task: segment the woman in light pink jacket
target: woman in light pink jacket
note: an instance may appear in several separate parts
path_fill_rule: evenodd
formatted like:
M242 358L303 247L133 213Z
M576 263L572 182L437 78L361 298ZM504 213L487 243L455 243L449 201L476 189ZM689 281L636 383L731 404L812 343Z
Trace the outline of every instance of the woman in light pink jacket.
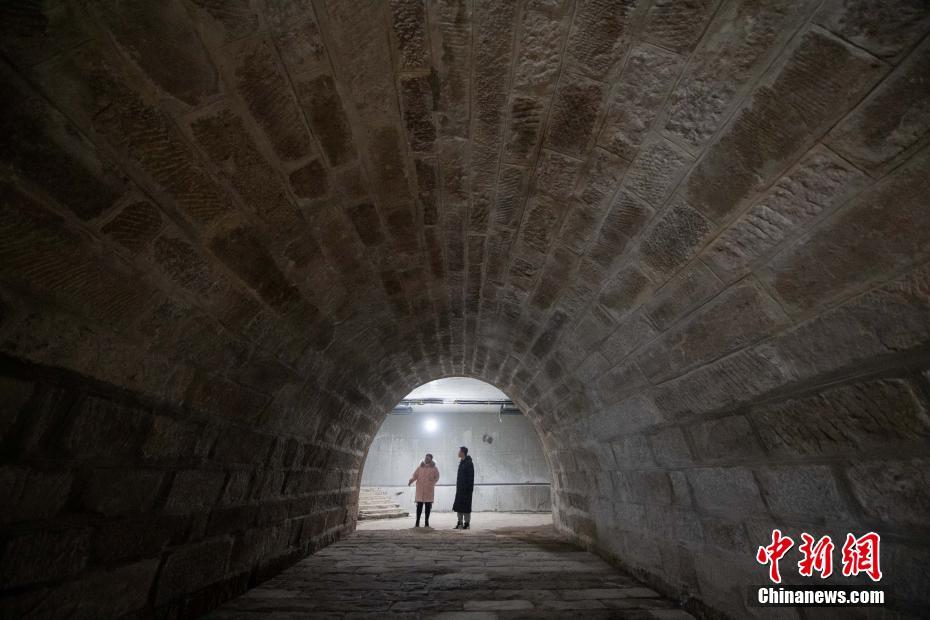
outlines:
M413 474L408 482L408 486L415 481L416 485L415 501L417 503L415 527L420 527L420 518L425 503L425 527L429 527L429 518L432 504L434 500L434 490L440 476L439 471L434 462L432 454L427 453Z

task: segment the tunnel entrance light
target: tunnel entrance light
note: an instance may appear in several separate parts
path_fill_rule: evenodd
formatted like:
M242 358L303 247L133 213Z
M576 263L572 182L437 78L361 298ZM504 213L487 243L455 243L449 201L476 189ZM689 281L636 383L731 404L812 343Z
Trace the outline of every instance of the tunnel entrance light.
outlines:
M438 422L433 418L427 418L424 423L424 428L426 431L431 433L436 431L438 428Z

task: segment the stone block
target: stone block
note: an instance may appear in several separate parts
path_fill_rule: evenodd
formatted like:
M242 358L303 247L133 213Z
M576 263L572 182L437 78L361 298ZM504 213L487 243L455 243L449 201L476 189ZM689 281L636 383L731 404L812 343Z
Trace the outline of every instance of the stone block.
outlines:
M882 58L894 58L900 56L924 35L930 27L930 17L921 3L911 0L887 2L879 0L827 0L812 20L854 44L865 49Z
M143 513L151 511L161 491L161 484L165 475L163 471L155 470L134 470L129 468L96 470L90 474L84 486L82 497L82 503L86 509L108 516L112 516L130 513Z
M148 604L148 596L158 570L159 560L152 559L122 566L112 570L97 570L89 573L76 580L67 582L46 592L40 604L30 611L38 617L102 618L107 617L123 617L136 613L143 613Z
M697 43L719 3L715 0L694 0L690 1L658 0L649 7L643 27L647 39L667 49L683 52L690 51Z
M319 141L324 154L331 166L340 166L356 159L356 151L349 122L344 110L342 101L332 77L328 75L322 75L311 79L297 78L294 84L299 103L314 135Z
M635 363L623 363L605 372L597 382L598 392L603 402L608 403L616 403L636 393L648 384L644 375Z
M216 504L225 484L226 474L222 471L188 470L176 473L165 506L165 511L169 513L180 513L208 509Z
M601 352L607 360L613 363L619 362L643 345L653 339L658 333L652 325L644 317L641 313L636 313L623 320L619 325L601 345Z
M232 547L232 538L223 537L181 547L174 550L165 559L160 572L155 597L156 606L174 600L187 593L199 590L222 579L227 573L227 568Z
M711 222L679 197L673 200L671 205L650 227L642 236L640 247L644 263L658 280L665 280L685 265L699 250L712 234L714 228Z
M761 338L783 322L783 313L775 302L754 285L739 284L720 295L681 325L667 332L643 350L637 358L645 374L654 382L665 380L703 363L709 362L729 352L746 346Z
M704 462L759 458L765 454L758 442L749 421L743 416L737 415L696 423L687 428L697 455Z
M674 89L668 104L669 113L664 130L696 148L706 142L726 118L726 114L748 83L767 62L815 3L805 2L774 1L752 6L746 2L725 3L710 25L701 44L695 50L687 73ZM689 3L675 2L674 7L694 6Z
M548 101L537 97L516 95L511 98L509 109L509 119L508 132L505 147L508 160L516 162L527 161L535 151L541 137L540 133Z
M51 529L28 532L11 538L5 546L0 574L6 587L22 586L38 582L62 579L78 573L86 567L89 561L91 531L86 528L69 528L67 529Z
M152 416L144 410L121 404L109 399L97 396L86 396L76 404L71 414L71 419L61 440L67 452L75 457L101 457L114 459L136 456L140 449L141 440L146 434L152 423Z
M428 77L424 76L400 77L400 92L408 143L413 151L424 152L429 152L433 151L436 135L436 130L432 117L432 112L434 108L432 87Z
M323 39L312 7L301 2L273 2L264 5L264 12L269 32L279 54L290 75L301 75L315 70L327 60Z
M521 91L525 90L546 92L552 88L558 78L562 60L561 50L563 49L572 13L561 6L556 10L540 5L527 7L523 14L517 53L514 64L514 88Z
M633 1L613 2L609 0L587 0L576 8L571 31L565 51L567 61L573 69L594 78L603 79L621 59L626 51L631 37L630 31L636 16L637 3Z
M597 301L617 320L622 320L638 307L653 291L653 284L647 276L635 267L623 269L612 277L605 285Z
M236 49L229 52L233 58L232 79L239 93L245 101L250 112L267 135L277 155L283 160L289 162L298 161L311 154L312 150L309 136L293 92L277 64L273 50L263 38L253 37L234 44Z
M686 471L691 486L696 504L707 513L731 517L735 515L746 516L756 513L765 513L766 509L759 492L757 485L751 470L741 467L730 468L697 468Z
M662 467L685 467L691 465L693 461L691 450L681 429L676 426L672 426L661 430L649 436L649 440L656 462Z
M399 70L426 69L430 64L430 56L426 22L426 9L424 0L391 0L391 23L397 47L399 51L398 66Z
M702 305L722 290L724 285L702 262L695 262L659 289L643 307L643 313L658 330L665 330L676 321Z
M930 44L925 41L844 119L828 135L827 142L831 147L862 169L878 174L909 148L918 143L930 128L930 88L925 77L927 68L930 63Z
M638 154L631 164L624 180L624 188L634 193L654 207L661 207L666 201L675 187L693 163L694 158L666 139L659 138L648 141L640 148Z
M143 3L137 4L107 3L106 7L100 7L99 14L119 45L138 67L164 91L194 107L218 91L218 76L201 41L189 20L185 7L179 1L154 4ZM184 67L185 71L177 71L176 67Z
M235 272L248 284L271 306L280 312L286 312L293 309L298 302L299 294L296 287L288 281L277 265L267 249L253 232L244 227L238 227L228 231L210 241L210 248L227 266Z
M754 408L749 416L768 452L782 457L851 455L892 445L920 445L930 434L930 419L914 385L903 379L883 379L857 383L829 389L817 394Z
M779 467L760 468L755 471L762 489L763 496L773 516L778 519L800 519L817 522L834 519L848 520L849 514L830 467L824 466L787 466Z
M569 155L578 156L586 151L593 139L596 128L605 106L606 86L600 82L596 82L577 76L564 76L554 97L548 123L546 146Z
M318 160L314 160L307 164L298 168L290 173L288 179L293 190L297 197L307 199L315 199L324 196L328 193L328 177L322 163Z
M787 306L796 311L813 308L831 298L861 287L865 282L907 265L930 241L930 216L923 207L923 198L930 190L930 150L925 149L907 164L861 194L850 204L823 222L800 244L780 254L763 270L763 276Z
M649 467L654 465L655 461L648 440L642 435L629 435L618 438L610 443L617 465L624 469L630 469L640 467Z
M7 465L0 468L0 516L0 523L6 524L15 522L50 518L56 516L68 500L74 477L71 471L40 471L25 467Z
M765 257L812 225L821 217L840 205L863 185L863 176L844 161L822 148L816 147L792 170L786 173L761 200L723 231L701 256L717 274L729 281L743 274L755 263L761 262Z
M692 206L713 221L720 223L730 218L753 193L762 189L777 178L784 168L812 146L814 141L857 103L887 71L887 66L861 50L818 30L809 30L796 39L784 61L770 69L769 79L757 89L750 103L739 112L718 141L711 146L687 180L687 195Z
M161 230L163 224L159 210L150 201L142 200L132 202L124 206L122 210L102 227L101 231L124 247L133 252L142 251L153 241Z
M699 368L679 378L664 383L656 389L655 402L665 414L674 417L704 413L750 400L757 396L791 381L796 377L793 368L767 347L762 346L741 351Z
M173 528L159 519L147 516L124 519L102 523L95 530L93 536L93 549L94 557L97 561L107 565L113 565L124 562L147 558L158 558L170 540Z
M599 145L627 160L633 159L656 118L661 105L677 78L683 61L678 55L650 45L640 44L633 47L618 81L612 88L605 121L598 138Z
M849 466L846 471L846 475L850 482L853 492L869 516L889 524L905 528L914 527L921 527L926 524L930 510L930 460L920 458L907 460L866 461Z

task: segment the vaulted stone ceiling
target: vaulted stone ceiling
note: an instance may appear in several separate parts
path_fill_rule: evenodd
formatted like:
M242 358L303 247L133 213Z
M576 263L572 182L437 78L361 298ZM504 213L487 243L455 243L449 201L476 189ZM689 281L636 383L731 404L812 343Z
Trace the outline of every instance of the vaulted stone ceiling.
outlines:
M412 387L441 376L470 375L500 386L533 418L553 466L559 524L674 588L724 608L732 596L696 553L732 554L745 536L688 541L689 528L725 509L766 518L806 513L793 493L836 496L840 520L881 525L901 537L927 510L927 460L850 466L850 450L909 459L925 446L930 330L930 207L930 53L928 8L921 1L464 1L185 0L62 2L3 4L0 172L0 337L12 377L6 390L29 403L67 383L74 398L137 399L176 422L194 420L216 436L186 467L222 468L222 453L299 445L312 471L333 473L311 491L351 494L364 453L385 412ZM7 428L24 464L36 457L15 414ZM123 438L119 423L93 417L87 437ZM916 506L893 515L881 507L916 491ZM82 452L43 453L68 472ZM660 528L641 515L682 505ZM344 513L312 535L350 527L355 515ZM175 472L175 457L147 455L129 454ZM809 465L790 474L768 466L797 460ZM158 434L157 416L131 432ZM895 490L880 484L889 476L909 481ZM900 546L901 561L921 565L914 553ZM256 456L263 477L275 467Z

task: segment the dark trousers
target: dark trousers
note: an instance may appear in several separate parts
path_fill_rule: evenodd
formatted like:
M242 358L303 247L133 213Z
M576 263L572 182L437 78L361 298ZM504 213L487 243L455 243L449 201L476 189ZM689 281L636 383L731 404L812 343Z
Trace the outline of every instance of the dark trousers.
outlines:
M430 513L431 511L432 502L417 502L416 515L416 523L419 524L421 515L425 504L425 525L428 526Z

